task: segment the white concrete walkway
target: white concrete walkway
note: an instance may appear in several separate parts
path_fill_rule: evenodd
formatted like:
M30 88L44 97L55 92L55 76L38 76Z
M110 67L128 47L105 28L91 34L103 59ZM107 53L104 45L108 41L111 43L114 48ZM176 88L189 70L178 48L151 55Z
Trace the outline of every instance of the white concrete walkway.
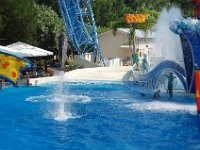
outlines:
M132 81L133 79L133 75L131 66L123 66L119 67L103 67L89 68L79 69L68 72L66 72L64 76L64 80L71 81L78 81L93 80L118 81ZM30 84L31 82L34 86L36 81L39 84L41 84L49 82L54 82L59 80L59 75L57 75L52 77L34 78L30 79Z

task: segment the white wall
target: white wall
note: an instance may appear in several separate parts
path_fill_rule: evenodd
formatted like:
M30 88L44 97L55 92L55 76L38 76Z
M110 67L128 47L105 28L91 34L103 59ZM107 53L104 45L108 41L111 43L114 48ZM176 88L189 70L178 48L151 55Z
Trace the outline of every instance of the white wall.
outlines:
M111 30L110 31L103 33L98 36L99 45L101 49L103 56L108 65L112 66L116 66L116 64L123 65L131 65L132 56L130 48L128 46L128 37L127 33L119 31L116 32L118 33L114 36ZM148 61L151 61L150 58L152 51L153 45L153 41L152 37L151 39L137 38L136 36L136 48L138 48L141 53L140 62L141 64L143 57L144 53L145 54L149 55L147 57ZM127 45L123 48L119 48L123 45ZM87 56L89 60L91 57L91 56ZM121 60L118 62L119 58ZM148 48L147 46L148 44Z
M79 65L83 65L87 68L99 67L97 66L99 65L94 64L94 63L81 58L79 56L75 55L74 56L74 63Z
M101 34L98 37L99 45L101 49L104 59L108 60L109 58L113 59L116 58L131 57L131 53L129 49L121 49L120 46L128 42L128 40L127 35L119 32L114 36L112 32L113 31L108 31L108 32Z

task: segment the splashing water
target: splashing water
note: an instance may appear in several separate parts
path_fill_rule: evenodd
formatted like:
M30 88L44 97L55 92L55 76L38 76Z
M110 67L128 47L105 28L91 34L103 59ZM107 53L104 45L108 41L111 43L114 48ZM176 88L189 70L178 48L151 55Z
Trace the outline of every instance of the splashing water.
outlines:
M64 89L63 83L64 79L64 72L60 72L60 76L57 86L54 88L53 101L54 102L56 103L56 107L54 115L54 119L57 120L61 120L59 121L65 120L69 118L72 118L72 115L69 109L69 104L64 102L68 101L67 100L67 91L68 90ZM65 107L66 105L66 109Z
M155 65L159 63L163 60L170 60L174 61L178 63L183 61L182 51L181 44L179 36L170 31L170 23L176 19L181 18L183 17L179 8L172 7L171 9L167 10L164 8L160 14L158 21L155 26L156 28L156 36L154 42L154 46L152 55L153 60L155 60Z
M50 101L55 103L56 105L54 113L53 111L53 116L55 120L62 121L73 118L76 118L79 117L71 113L70 108L70 103L75 102L81 102L86 103L90 101L91 101L90 97L85 96L81 95L72 95L68 93L68 88L64 88L64 80L65 76L66 76L64 72L61 72L60 75L59 81L57 85L54 89L54 92L52 98L50 98Z
M64 121L68 119L71 119L79 117L80 116L76 116L73 112L72 114L70 110L70 105L73 103L86 103L91 101L91 98L87 96L83 95L73 95L68 93L68 85L67 87L65 83L64 85L64 78L65 74L64 72L60 72L59 78L57 83L52 91L52 93L50 89L51 94L47 94L36 96L27 97L24 101L36 103L42 102L46 102L50 103L50 107L46 109L48 110L46 115L45 116L52 118L55 120L60 121Z
M65 110L65 105L69 105L64 103L66 102L65 101L67 97L66 98L67 93L64 92L63 82L64 80L64 71L60 73L60 77L59 82L57 86L54 91L54 101L57 102L57 113L55 113L55 120L65 120L71 117L72 115L69 111L69 109ZM63 32L62 50L61 65L63 70L65 70L66 66L65 68L65 63L67 56L66 51L67 53L67 48L68 44L66 35Z
M71 108L70 105L74 103L87 103L91 101L91 98L87 96L81 95L74 95L67 93L67 89L63 87L62 88L60 83L54 88L54 92L52 94L48 95L43 95L27 97L25 100L25 101L35 103L45 102L51 105L47 105L47 106L51 106L46 109L49 111L47 111L45 116L48 118L52 118L55 120L60 121L64 121L68 119L71 119L79 117L80 116L77 116L73 113L71 113L70 108ZM53 109L52 107L53 105Z

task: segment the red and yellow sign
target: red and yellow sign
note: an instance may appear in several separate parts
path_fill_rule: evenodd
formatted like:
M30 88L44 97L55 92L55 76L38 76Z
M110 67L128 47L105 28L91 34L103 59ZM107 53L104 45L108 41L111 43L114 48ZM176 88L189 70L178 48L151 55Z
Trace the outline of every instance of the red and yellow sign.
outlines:
M27 68L31 67L30 63L24 59L23 58L19 58L15 56L9 54L1 53L0 54L0 77L4 78L11 82L11 83L16 84L18 79L20 75L20 72L27 69Z
M200 109L200 70L195 70L195 74L196 88L196 95L197 105L197 109L199 113Z
M125 17L126 23L143 23L148 19L149 15L150 14L125 14Z

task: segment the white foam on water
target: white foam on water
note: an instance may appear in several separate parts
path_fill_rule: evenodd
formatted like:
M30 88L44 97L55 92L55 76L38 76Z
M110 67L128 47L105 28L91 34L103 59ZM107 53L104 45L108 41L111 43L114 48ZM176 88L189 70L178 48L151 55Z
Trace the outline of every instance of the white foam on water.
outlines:
M57 108L55 112L54 111L53 116L54 120L59 121L65 121L69 119L72 119L80 117L78 116L77 116L71 113L69 109L66 109L65 104L61 102L59 102L57 106Z
M45 101L49 101L47 100L51 97L50 96L42 95L38 96L32 96L25 99L25 101L30 102L41 102L45 100Z
M75 102L82 103L86 103L91 101L91 98L87 96L81 95L61 95L58 97L53 96L55 95L41 95L39 96L32 96L25 99L25 101L30 102L50 102L55 103L59 102L70 103L77 103Z
M66 113L61 113L57 116L54 117L54 120L59 121L65 121L69 119L79 118L77 117L79 116L72 116L72 114L69 114L69 111L68 113L64 114Z
M167 112L183 112L192 114L196 114L196 105L192 104L184 104L172 102L165 102L157 101L154 101L150 102L139 102L133 103L128 105L129 108L141 111L154 111L166 113Z
M53 94L46 95L48 96L42 95L38 96L34 96L26 98L26 101L33 102L48 102L54 104L49 108L47 108L46 113L47 113L49 117L53 117L54 119L55 120L60 121L64 121L68 119L77 118L77 116L70 111L71 109L70 110L71 103L76 103L74 102L82 103L86 103L91 101L91 98L87 96L81 95L72 95L68 93L68 86L67 88L64 84L64 72L60 72L60 75L57 83L53 90L54 91L49 91ZM48 91L47 94L49 93ZM52 107L53 105L53 109Z
M57 121L65 121L69 119L79 118L81 116L78 116L70 111L70 104L75 103L87 103L91 101L91 98L87 96L81 95L70 95L60 94L58 95L55 94L51 95L44 95L28 97L25 101L30 102L34 102L32 103L38 102L36 103L42 102L46 102L48 105L48 103L53 104L53 110L52 107L47 107L48 110L47 111L45 116L52 118ZM52 106L51 104L50 106Z
M184 104L172 102L153 101L151 102L138 102L130 104L127 106L130 108L141 111L156 111L165 113L166 112L183 112L187 113L196 114L196 105L194 104Z
M91 101L91 98L87 96L81 95L67 95L65 100L69 99L72 104L72 102L77 102L86 103ZM70 101L65 101L65 102L69 102Z

